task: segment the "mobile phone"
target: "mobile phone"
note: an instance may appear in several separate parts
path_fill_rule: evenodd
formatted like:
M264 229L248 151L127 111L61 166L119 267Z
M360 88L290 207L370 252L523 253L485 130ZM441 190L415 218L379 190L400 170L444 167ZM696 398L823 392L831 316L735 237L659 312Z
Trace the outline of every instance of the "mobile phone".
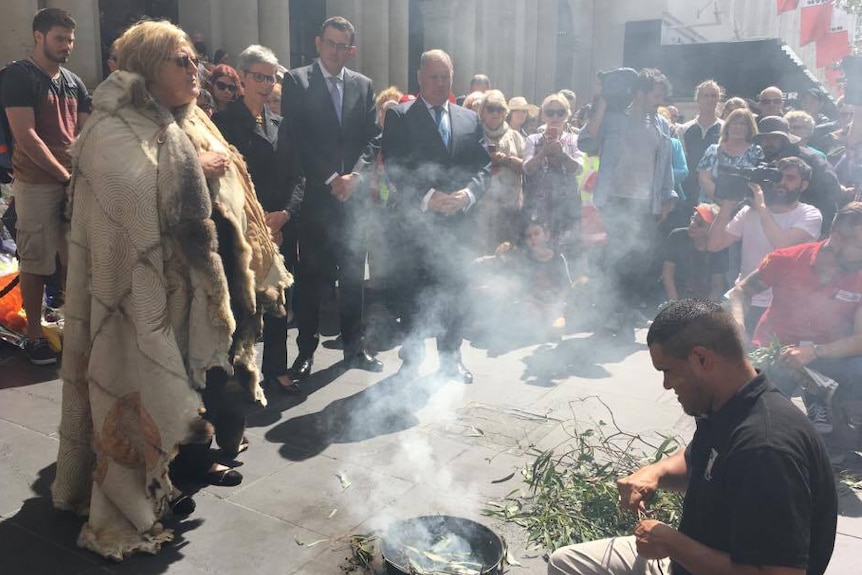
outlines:
M547 139L553 141L558 139L560 135L560 130L556 127L547 127L545 131L545 135Z

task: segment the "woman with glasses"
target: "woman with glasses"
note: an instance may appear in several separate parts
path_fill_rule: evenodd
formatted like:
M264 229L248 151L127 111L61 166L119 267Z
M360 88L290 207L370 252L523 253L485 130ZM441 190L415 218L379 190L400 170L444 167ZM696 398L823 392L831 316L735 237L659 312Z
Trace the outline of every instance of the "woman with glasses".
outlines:
M289 269L293 268L297 259L295 226L288 223L296 218L302 196L302 184L297 154L283 154L281 159L288 158L296 163L283 166L276 154L276 146L291 146L288 141L278 142L278 132L282 117L271 112L266 103L275 86L278 61L271 49L258 45L251 45L238 55L239 76L244 89L243 95L213 116L213 121L229 143L233 144L245 159L258 198L265 212L265 219ZM300 388L288 378L287 335L288 316L280 315L265 314L264 318L262 371L265 386L272 384L286 392L296 392Z
M545 125L543 131L527 137L523 162L523 170L526 176L524 195L524 212L548 224L552 248L563 253L570 252L578 236L577 227L580 218L581 202L576 176L583 170L583 153L578 149L577 136L564 129L571 114L568 100L557 92L546 97L541 106L541 115Z
M51 490L55 507L89 516L77 540L78 545L117 561L138 552L156 553L174 535L160 523L167 514L186 515L194 511L194 502L178 492L175 482L181 479L191 484L236 485L243 478L238 472L215 462L210 446L214 433L225 454L236 454L242 437L242 400L266 401L258 384L254 347L258 331L257 310L282 306L282 291L289 281L242 160L195 102L199 89L195 51L186 33L169 22L144 21L130 27L118 41L118 69L96 89L92 115L74 144L72 180L69 190L72 205L63 364L63 397L56 479Z
M225 109L230 102L235 101L238 97L242 96L242 87L240 78L236 70L230 66L225 64L215 66L211 73L208 87L215 100L217 112Z
M516 131L510 128L505 119L509 111L504 94L498 90L490 90L485 92L479 112L483 124L486 146L492 162L490 180L484 196L478 204L478 220L480 248L484 256L493 254L500 244L507 241L514 242L518 241L519 216L523 201L522 188L522 167L525 144L524 138Z
M727 118L720 131L719 142L708 147L697 167L702 201L713 201L716 190L716 182L722 167L747 168L756 166L765 159L761 147L753 142L758 131L754 116L749 110L740 108L732 112Z

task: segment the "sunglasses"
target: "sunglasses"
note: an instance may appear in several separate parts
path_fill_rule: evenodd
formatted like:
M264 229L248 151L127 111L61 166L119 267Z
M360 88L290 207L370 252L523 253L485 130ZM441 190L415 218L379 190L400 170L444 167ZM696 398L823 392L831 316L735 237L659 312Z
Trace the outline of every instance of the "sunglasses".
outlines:
M353 46L347 44L341 43L337 43L327 38L323 38L323 44L331 50L334 49L340 52L348 52Z
M702 227L710 225L698 214L696 214L691 216L690 221L697 227Z
M166 59L174 62L177 67L185 69L188 69L190 65L197 69L198 65L198 60L195 58L184 53L183 54L172 57Z
M556 109L545 109L543 112L546 116L551 117L565 117L567 114L567 110L560 108Z
M225 91L225 90L230 92L235 93L237 89L237 86L233 84L226 84L220 81L215 81L214 85L217 89Z
M255 82L260 83L275 84L276 80L276 77L272 75L268 75L258 72L244 71L253 78Z
M505 112L505 108L500 106L487 106L483 109L487 112L492 114Z
M761 99L759 102L763 104L778 104L783 102L783 100L779 98L774 98L776 99Z

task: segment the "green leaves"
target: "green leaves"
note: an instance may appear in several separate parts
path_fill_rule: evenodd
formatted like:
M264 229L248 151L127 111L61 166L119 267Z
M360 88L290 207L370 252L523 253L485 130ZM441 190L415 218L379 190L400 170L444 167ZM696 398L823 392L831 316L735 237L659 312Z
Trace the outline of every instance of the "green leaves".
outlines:
M483 514L520 525L526 530L530 543L552 550L564 545L609 537L631 534L639 519L634 514L620 509L616 481L646 464L657 461L675 452L681 445L675 437L660 436L661 442L656 445L644 436L625 432L618 428L611 413L611 425L602 421L592 427L578 428L571 432L571 441L556 450L533 450L534 459L520 471L527 489L516 489L499 501L487 503ZM673 526L677 526L682 510L681 494L660 491L650 505L650 516Z

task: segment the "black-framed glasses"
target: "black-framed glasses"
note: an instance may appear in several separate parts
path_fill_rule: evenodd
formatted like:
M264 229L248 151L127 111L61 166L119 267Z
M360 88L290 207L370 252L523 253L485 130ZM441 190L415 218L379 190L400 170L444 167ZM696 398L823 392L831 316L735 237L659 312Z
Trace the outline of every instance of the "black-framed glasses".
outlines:
M489 106L485 106L484 110L487 112L492 114L497 113L502 113L506 111L505 107L500 106L496 106L488 105Z
M188 69L190 65L196 70L198 66L198 60L190 55L184 53L165 59L168 60L173 61L176 66L184 69Z
M353 46L343 43L337 43L327 38L323 38L323 43L326 47L330 49L334 49L340 52L346 52L350 50Z
M267 75L262 73L249 71L244 71L251 76L254 80L256 82L260 83L275 84L277 78L273 75Z
M237 86L234 84L227 84L220 81L215 81L214 86L218 89L224 91L228 91L234 94L237 90Z
M766 98L768 99L763 99L759 100L759 103L766 104L778 104L783 103L783 99L779 98Z
M546 109L542 112L549 117L564 117L567 115L567 111L562 108L554 108L550 109Z

